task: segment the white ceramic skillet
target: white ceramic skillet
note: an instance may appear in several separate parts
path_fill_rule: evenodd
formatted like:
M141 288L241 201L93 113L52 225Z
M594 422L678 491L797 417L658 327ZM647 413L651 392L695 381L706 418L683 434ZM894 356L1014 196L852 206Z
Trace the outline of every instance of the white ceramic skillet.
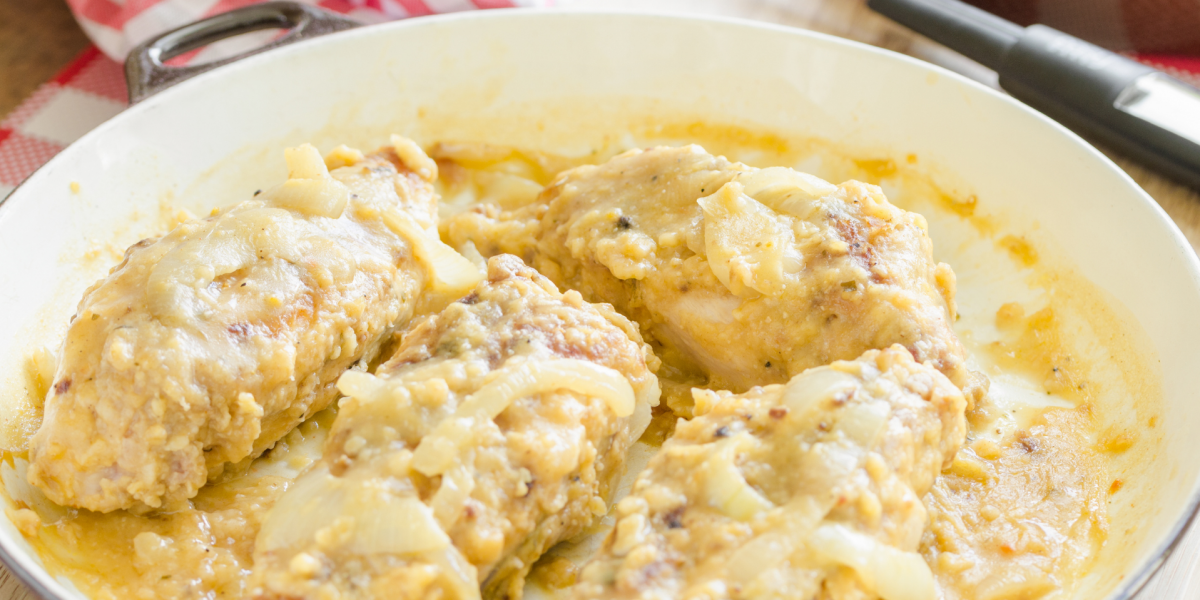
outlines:
M369 146L381 143L391 131L435 131L464 138L486 121L498 137L570 139L570 123L584 126L626 99L667 119L686 113L810 134L854 147L910 151L962 183L986 205L1029 219L1084 275L1124 307L1145 333L1161 375L1164 399L1161 452L1148 456L1144 474L1128 473L1146 506L1115 513L1108 549L1074 597L1129 599L1161 563L1193 514L1200 496L1200 411L1193 375L1200 373L1200 266L1191 248L1163 211L1118 168L1079 138L1024 106L956 75L901 55L805 31L735 20L641 14L607 14L513 10L432 17L346 31L266 52L194 77L144 100L79 140L26 181L0 207L0 380L12 383L23 357L36 345L54 343L82 290L112 262L88 253L89 243L122 248L147 233L149 216L178 203L196 210L233 202L283 175L279 148L310 139L327 146L342 139ZM47 599L80 597L47 573L7 518L0 515L0 548L5 564Z

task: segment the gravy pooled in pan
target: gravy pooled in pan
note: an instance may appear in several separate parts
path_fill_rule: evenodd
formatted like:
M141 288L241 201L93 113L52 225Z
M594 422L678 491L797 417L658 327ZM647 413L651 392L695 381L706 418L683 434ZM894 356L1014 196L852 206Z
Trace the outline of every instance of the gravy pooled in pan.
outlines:
M97 599L247 598L257 600L520 599L527 588L559 598L1026 600L1068 590L1105 538L1104 462L1091 451L1092 408L1047 411L1006 439L993 398L1012 382L994 367L994 391L954 331L956 277L934 257L926 218L892 204L876 186L851 180L838 186L786 167L754 168L689 145L629 151L598 165L495 146L439 143L427 156L414 142L394 136L392 146L369 156L341 146L323 158L309 145L288 152L289 180L251 200L133 246L112 273L87 292L70 327L46 396L45 419L26 456L14 451L0 469L16 508L8 514L53 571ZM625 473L635 445L656 452L642 472ZM600 541L597 551L564 564L564 547Z

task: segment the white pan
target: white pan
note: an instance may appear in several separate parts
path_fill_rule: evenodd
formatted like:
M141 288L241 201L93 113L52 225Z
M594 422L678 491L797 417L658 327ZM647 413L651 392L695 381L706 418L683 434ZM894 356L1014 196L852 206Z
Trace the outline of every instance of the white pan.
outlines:
M810 32L743 21L660 15L506 10L424 18L344 31L265 52L196 76L143 100L78 141L36 172L0 206L0 390L15 403L22 361L33 347L56 344L83 290L113 263L104 245L119 249L152 232L163 207L185 206L195 212L240 200L284 176L280 148L310 139L325 149L342 141L368 148L383 144L392 131L421 137L484 138L565 145L586 154L597 124L613 122L623 102L668 120L686 114L810 134L856 148L915 154L993 212L1014 215L1113 300L1144 335L1163 390L1160 448L1145 454L1143 467L1123 474L1130 494L1114 496L1135 507L1114 506L1109 542L1075 598L1130 598L1163 561L1196 509L1200 493L1200 408L1195 389L1200 367L1200 265L1190 246L1164 212L1118 168L1080 138L1022 105L954 74L894 53ZM0 512L0 553L10 569L45 598L80 598L69 586L49 575L6 517ZM144 60L131 68L136 98L182 79ZM235 18L220 31L204 30L168 40L176 49L198 36L208 40L239 28ZM320 30L345 28L319 19L302 23ZM284 26L298 23L294 14L274 17Z

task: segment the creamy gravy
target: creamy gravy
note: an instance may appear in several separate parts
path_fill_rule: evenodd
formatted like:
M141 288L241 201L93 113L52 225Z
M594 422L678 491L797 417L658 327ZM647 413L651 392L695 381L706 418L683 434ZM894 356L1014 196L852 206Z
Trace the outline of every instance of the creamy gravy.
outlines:
M1056 259L1054 248L1036 235L1036 224L1016 223L990 213L988 199L941 188L915 154L896 157L848 153L829 143L695 121L632 128L628 134L608 137L608 145L566 159L553 154L496 149L467 156L446 150L441 184L445 211L454 211L483 197L511 207L525 201L559 169L576 164L599 162L629 147L696 142L712 152L756 166L786 165L836 181L853 178L881 184L895 205L922 213L929 221L938 259L950 263L959 277L958 331L978 367L992 378L991 394L970 415L969 442L926 499L932 516L922 547L945 598L1028 598L1068 596L1106 543L1110 511L1132 510L1119 502L1138 485L1127 473L1133 463L1157 452L1161 397L1151 357L1140 354L1139 333L1099 292ZM331 409L298 428L265 456L228 473L189 502L150 514L92 513L56 507L23 481L25 461L19 446L5 455L1 473L10 502L9 515L55 576L64 576L87 595L97 598L236 598L242 596L255 536L263 516L293 478L319 454L325 430L334 415ZM582 538L559 546L540 562L528 590L535 598L565 586L611 525L607 517ZM674 425L674 418L663 412L634 453L624 487ZM34 357L25 383L34 423L45 383ZM687 374L676 374L680 390L687 389Z

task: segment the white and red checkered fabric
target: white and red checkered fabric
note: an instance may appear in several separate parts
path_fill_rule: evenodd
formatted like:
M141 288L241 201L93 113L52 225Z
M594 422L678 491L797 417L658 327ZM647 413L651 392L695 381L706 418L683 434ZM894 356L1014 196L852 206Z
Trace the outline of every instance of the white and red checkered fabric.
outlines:
M40 87L16 109L0 122L0 198L4 197L30 174L72 142L104 121L122 111L128 105L121 64L106 57L96 47L86 50L53 79Z
M0 123L0 200L5 197L30 174L76 139L124 109L128 104L122 65L109 56L119 56L143 39L200 18L256 2L261 0L68 0L81 24L97 44L82 53L53 79L40 87ZM406 17L485 8L500 8L546 4L540 0L302 0L368 22L375 22ZM203 52L187 56L192 60L204 60Z
M258 0L67 0L78 21L89 36L104 53L117 60L123 60L130 50L143 41L157 34L203 18L262 1ZM478 9L502 8L543 4L540 0L297 0L350 16L365 23L374 23L414 16Z

